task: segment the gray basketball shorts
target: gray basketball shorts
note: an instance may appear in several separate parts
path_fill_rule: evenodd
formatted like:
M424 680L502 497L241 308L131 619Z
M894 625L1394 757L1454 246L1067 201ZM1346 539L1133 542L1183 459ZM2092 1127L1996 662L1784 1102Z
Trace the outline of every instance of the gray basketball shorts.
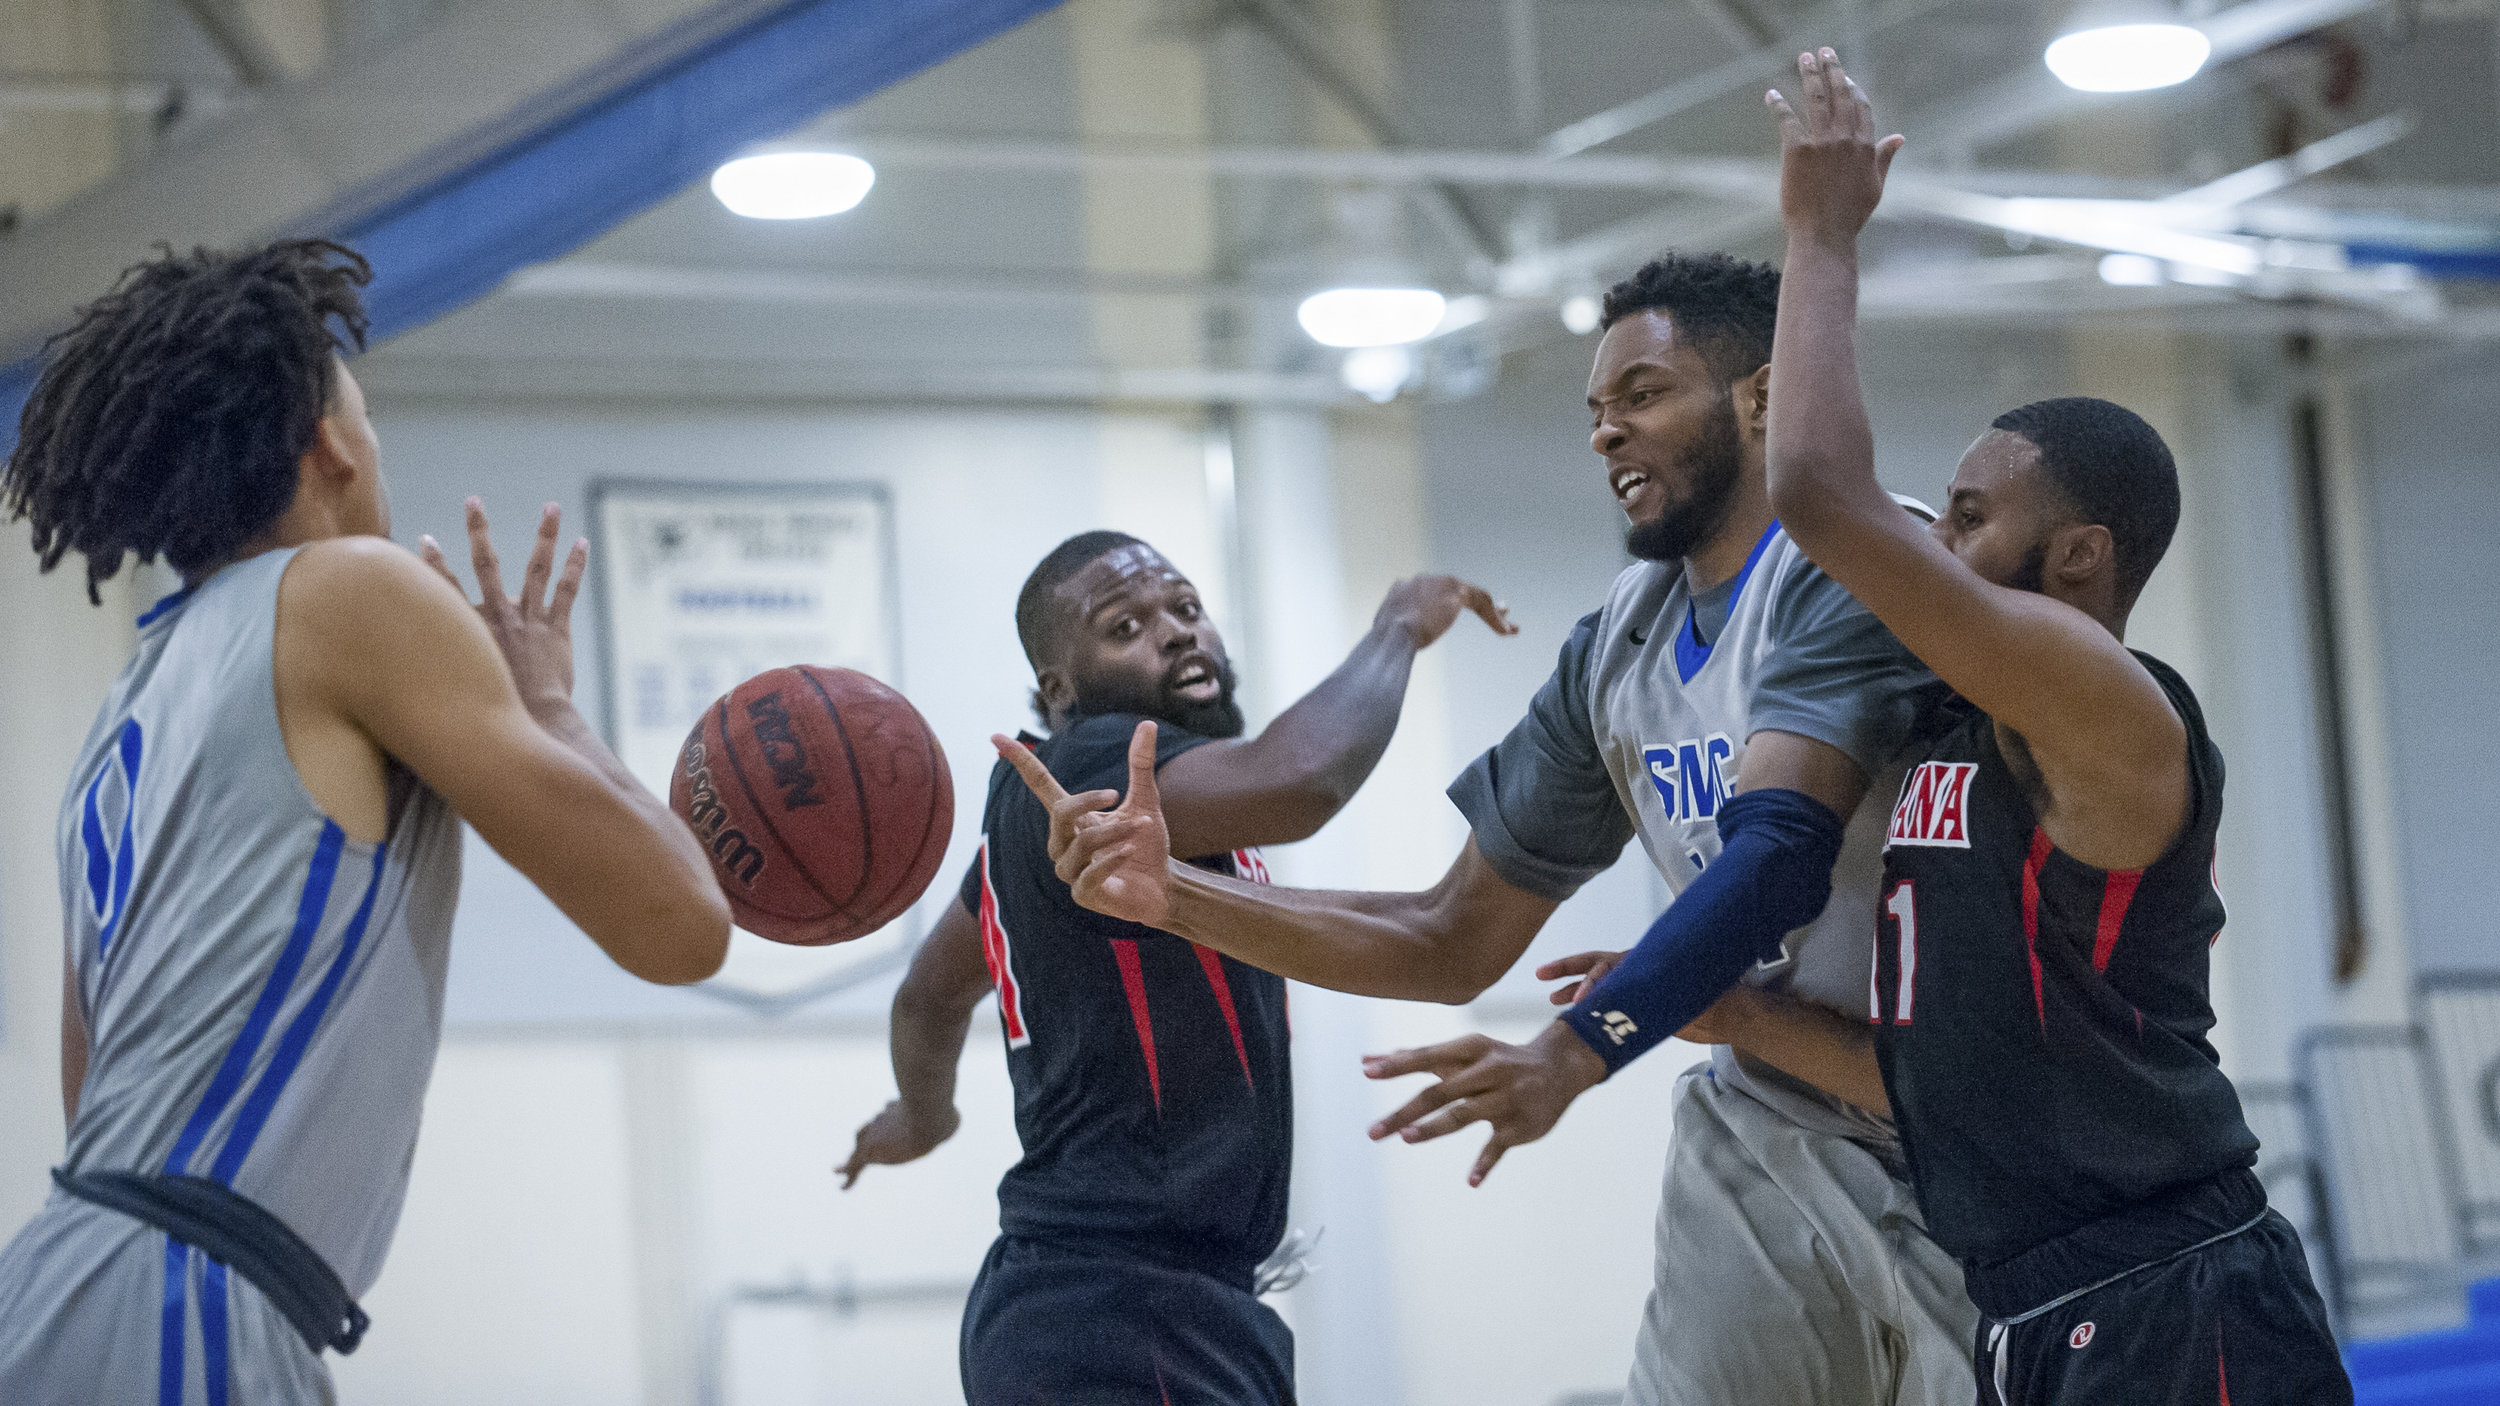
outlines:
M1705 1064L1683 1075L1675 1088L1672 1141L1657 1220L1655 1278L1635 1348L1625 1406L1968 1406L1977 1396L1969 1348L1978 1319L1954 1261L1927 1236L1912 1192L1867 1149L1843 1136L1808 1129L1749 1093L1722 1084Z
M328 1406L335 1398L326 1364L255 1286L187 1247L169 1246L167 1234L114 1211L56 1193L0 1254L0 1403L15 1406Z

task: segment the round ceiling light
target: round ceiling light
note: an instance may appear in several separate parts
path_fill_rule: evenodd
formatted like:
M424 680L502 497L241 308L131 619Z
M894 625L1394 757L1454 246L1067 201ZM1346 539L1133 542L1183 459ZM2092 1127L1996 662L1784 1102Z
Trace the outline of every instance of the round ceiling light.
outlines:
M2061 36L2048 46L2043 57L2051 72L2068 87L2087 92L2127 92L2149 90L2178 84L2196 75L2211 52L2210 40L2199 29L2176 23L2134 23L2087 29Z
M1420 341L1432 334L1441 322L1448 304L1439 292L1421 288L1347 288L1331 289L1305 298L1296 313L1303 330L1321 345L1350 348L1392 346Z
M823 152L778 152L739 158L720 166L711 177L711 190L724 206L739 216L758 219L811 219L841 213L858 205L875 182L875 172L869 162L852 155Z

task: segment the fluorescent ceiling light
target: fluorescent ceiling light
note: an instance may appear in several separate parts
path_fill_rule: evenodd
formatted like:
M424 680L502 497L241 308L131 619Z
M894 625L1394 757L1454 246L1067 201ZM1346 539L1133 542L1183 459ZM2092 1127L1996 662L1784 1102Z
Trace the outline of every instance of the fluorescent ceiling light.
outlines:
M1316 341L1326 346L1355 348L1394 346L1419 341L1431 335L1441 323L1447 305L1441 293L1423 288L1337 288L1314 294L1300 304L1297 316L1301 327Z
M873 185L876 173L869 162L852 155L823 152L778 152L740 158L720 166L711 177L711 190L724 206L738 215L758 219L810 219L841 213L858 205Z
M1595 330L1602 319L1602 306L1599 297L1582 292L1565 299L1559 310L1560 319L1567 331L1576 336L1585 335Z
M1340 367L1341 379L1348 387L1375 403L1384 404L1393 399L1414 373L1413 355L1401 345L1360 347L1349 352Z
M2210 40L2199 30L2182 24L2141 23L2105 26L2068 34L2052 42L2045 51L2044 61L2058 79L2073 89L2092 92L2126 92L2147 90L2179 84L2197 73L2211 52Z
M2108 253L2099 261L2098 270L2102 282L2114 286L2156 286L2165 282L2165 270L2161 261L2141 254L2123 253Z

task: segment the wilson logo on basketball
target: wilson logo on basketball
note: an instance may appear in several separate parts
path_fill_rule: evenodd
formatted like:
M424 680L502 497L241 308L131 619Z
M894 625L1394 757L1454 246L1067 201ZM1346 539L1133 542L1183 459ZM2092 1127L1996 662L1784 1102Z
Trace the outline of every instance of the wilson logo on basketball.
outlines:
M1931 761L1922 763L1906 777L1888 829L1886 848L1898 845L1969 848L1968 817L1969 791L1977 769L1977 763Z
M728 813L715 788L704 744L699 739L688 742L681 759L690 791L684 810L685 818L725 875L733 875L751 889L765 866L765 856L742 831L728 824Z
M2092 1342L2096 1333L2096 1327L2093 1322L2087 1321L2078 1325L2071 1333L2069 1337L2070 1348L2080 1350Z
M817 780L807 765L807 757L778 691L752 700L746 706L755 740L765 762L772 773L774 784L781 790L784 809L795 809L822 804L822 797L816 792Z

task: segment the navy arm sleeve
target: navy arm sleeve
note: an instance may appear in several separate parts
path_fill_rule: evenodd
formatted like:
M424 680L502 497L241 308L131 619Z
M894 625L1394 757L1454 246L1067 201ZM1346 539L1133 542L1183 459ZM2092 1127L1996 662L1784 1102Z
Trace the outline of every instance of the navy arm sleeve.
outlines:
M1591 720L1589 677L1599 617L1594 611L1577 623L1562 646L1554 673L1535 695L1527 713L1502 741L1476 759L1451 785L1447 794L1469 821L1479 850L1493 870L1514 887L1553 900L1562 900L1613 863L1635 831L1596 742Z
M1767 789L1741 793L1724 803L1717 818L1722 852L1669 906L1621 963L1562 1018L1605 1062L1609 1075L1681 1030L1737 982L1754 963L1775 952L1781 937L1818 916L1830 895L1831 873L1846 829L1841 817L1820 802L1794 789Z

